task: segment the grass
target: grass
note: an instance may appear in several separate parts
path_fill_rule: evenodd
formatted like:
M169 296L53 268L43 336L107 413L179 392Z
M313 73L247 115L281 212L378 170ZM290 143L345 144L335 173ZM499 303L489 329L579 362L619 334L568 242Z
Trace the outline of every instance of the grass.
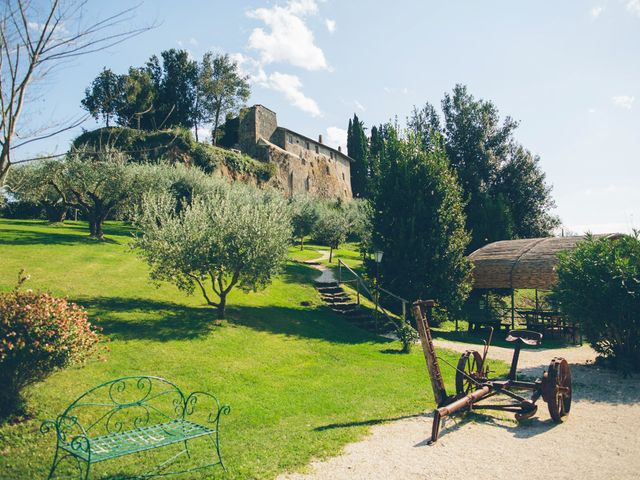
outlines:
M434 405L420 348L408 355L390 355L385 352L400 345L355 328L324 306L311 284L318 272L307 266L290 262L281 276L265 291L247 294L235 290L229 298L228 319L219 326L214 326L215 313L196 296L188 297L171 285L154 286L148 282L146 265L128 248L132 232L120 223L106 223L107 243L88 240L86 224L70 222L56 227L37 221L0 220L0 290L11 290L22 267L32 276L27 286L66 296L87 307L94 322L103 328L110 350L84 366L63 370L29 389L26 396L35 418L16 425L0 424L0 478L46 478L55 440L37 432L41 420L57 416L72 400L91 387L109 379L132 374L150 374L168 378L186 391L207 390L232 406L232 414L222 420L221 447L229 470L225 479L272 478L283 471L304 469L311 459L338 454L345 444L361 438L371 425L430 410ZM98 464L97 479L125 469L125 459ZM221 478L221 471L207 470L201 477L191 475L183 478ZM453 376L445 370L448 389L453 390ZM456 360L457 354L440 352L450 363Z

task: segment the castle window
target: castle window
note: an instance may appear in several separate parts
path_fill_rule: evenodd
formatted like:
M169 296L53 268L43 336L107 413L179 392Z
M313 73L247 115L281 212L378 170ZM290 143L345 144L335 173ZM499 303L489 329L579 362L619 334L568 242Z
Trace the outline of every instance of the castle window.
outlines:
M330 174L330 168L327 164L326 169L326 173L329 174Z
M345 179L345 175L343 171L342 176L344 182Z
M310 178L308 175L305 182L305 186L307 192L308 191L310 190Z
M292 135L289 135L289 143L293 143L293 139Z
M319 153L319 146L317 145L315 145L315 152L318 153Z
M306 149L308 150L310 149L310 145L308 141L306 143Z

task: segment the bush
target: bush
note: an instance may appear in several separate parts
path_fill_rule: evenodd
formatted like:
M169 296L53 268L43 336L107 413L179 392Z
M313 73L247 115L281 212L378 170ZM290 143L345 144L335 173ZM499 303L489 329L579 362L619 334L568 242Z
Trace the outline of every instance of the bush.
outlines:
M92 352L99 339L98 335L89 322L87 314L83 308L64 299L54 297L47 293L34 292L30 290L22 291L16 290L0 294L0 386L0 419L22 411L24 403L22 396L24 387L44 379L56 369L81 362Z
M560 253L557 269L558 281L553 293L554 300L559 301L564 312L579 325L584 335L598 353L609 360L614 367L627 371L631 369L640 371L640 231L631 236L627 236L614 240L589 236L572 251Z

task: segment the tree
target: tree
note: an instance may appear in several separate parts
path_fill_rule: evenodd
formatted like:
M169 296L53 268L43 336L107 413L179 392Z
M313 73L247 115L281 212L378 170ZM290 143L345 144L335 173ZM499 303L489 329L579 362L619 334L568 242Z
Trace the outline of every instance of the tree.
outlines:
M27 0L5 0L0 18L0 187L4 183L12 162L12 154L19 147L54 135L79 125L86 117L78 118L50 125L33 125L32 121L25 125L20 120L26 104L35 98L34 80L42 81L51 75L57 66L84 55L100 51L120 43L149 29L150 27L121 31L114 30L131 15L137 7L132 7L91 23L86 23L84 13L85 0L51 0L45 5Z
M517 126L517 122L507 117L501 125L498 110L491 101L477 100L468 92L466 86L456 84L452 94L446 94L442 102L446 139L446 150L452 168L457 174L466 198L467 229L471 232L472 238L469 247L471 251L493 241L512 238L506 230L495 228L490 230L484 229L487 208L486 201L494 196L493 189L501 167L507 156L513 131Z
M241 184L230 184L220 180L207 194L195 196L190 203L178 208L176 200L168 193L147 195L134 223L143 233L133 242L149 265L151 279L157 282L167 281L173 283L180 289L190 294L198 287L207 304L217 309L218 318L224 318L228 294L236 286L245 291L254 291L266 287L286 262L292 232L287 203L279 193L271 190L264 191Z
M319 218L315 225L313 235L318 241L330 247L330 253L329 262L332 263L333 254L333 250L339 248L340 244L345 242L350 231L350 225L348 217L343 210L334 205L325 205L321 208Z
M99 240L104 240L103 222L120 209L125 207L135 196L140 194L140 180L137 175L136 165L128 165L126 156L114 149L107 148L97 152L86 152L82 150L70 152L63 161L50 161L41 163L41 168L48 170L47 181L60 196L66 206L80 210L88 220L89 224L90 236Z
M461 189L454 174L449 168L445 152L442 148L434 148L430 153L420 149L420 139L412 136L406 139L399 138L392 127L388 125L389 135L384 149L385 163L389 165L381 179L381 185L374 200L373 219L374 242L384 253L380 267L382 282L395 293L411 300L433 298L449 308L455 309L460 308L470 289L470 263L465 256L465 251L470 239L465 229L465 220Z
M198 123L213 123L213 132L212 141L215 146L217 139L216 134L223 118L230 114L237 114L238 110L245 104L251 94L247 76L243 76L239 73L237 63L231 60L228 54L219 54L214 56L212 52L207 52L203 57L199 70L197 101L197 112L195 126L197 136Z
M61 196L51 185L48 181L55 168L56 164L49 163L43 166L36 164L20 166L11 170L7 179L7 186L12 195L19 201L29 202L37 204L44 208L47 218L51 222L64 222L67 213L68 207L63 201Z
M155 129L156 125L153 108L155 99L157 95L157 90L149 72L143 68L130 67L127 74L119 76L119 97L116 108L117 112L117 120L119 125L140 129L149 130Z
M429 152L442 146L443 135L439 116L432 104L427 102L420 110L414 106L411 116L407 120L407 128L419 139L421 146L424 151Z
M161 52L162 62L162 68L160 77L158 70L158 59L154 55L148 63L148 70L151 77L157 84L157 93L154 104L156 123L156 128L168 128L178 126L190 128L194 125L197 114L195 109L198 77L198 65L196 61L190 59L187 50L172 49Z
M612 365L625 371L632 370L640 370L640 231L618 239L598 238L591 236L578 244L574 250L560 253L557 267L558 281L553 290L553 299L560 304L562 311L579 326L581 332L596 351L611 361Z
M304 237L311 235L320 216L319 201L307 194L297 194L292 197L290 201L292 226L294 236L300 239L300 250L304 249Z
M516 238L528 238L549 236L560 223L558 217L550 214L550 210L556 206L551 195L551 187L545 183L545 175L539 167L539 158L520 145L513 143L510 147L507 160L499 172L495 189L508 206L512 218L513 234Z
M366 198L369 193L368 143L363 124L358 118L355 113L352 121L350 119L347 134L347 146L348 156L354 160L351 166L351 184L354 198Z
M93 81L91 86L85 90L85 96L81 102L82 106L98 121L101 116L105 121L108 128L110 125L110 118L117 113L118 106L121 102L121 95L119 90L121 83L117 75L105 67L101 73Z

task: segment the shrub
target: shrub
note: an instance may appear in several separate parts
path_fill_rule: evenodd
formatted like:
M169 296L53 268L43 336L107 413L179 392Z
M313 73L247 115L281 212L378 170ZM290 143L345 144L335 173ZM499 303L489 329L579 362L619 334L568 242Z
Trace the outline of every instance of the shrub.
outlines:
M626 371L630 369L640 370L640 231L616 240L588 236L586 240L579 243L573 251L560 253L557 267L558 281L553 293L554 300L559 301L564 312L579 325L584 335L598 353L610 360L613 366Z
M29 385L44 379L56 369L81 362L92 352L99 339L98 335L88 320L87 314L83 308L62 298L57 298L47 293L36 292L29 290L21 291L17 288L10 292L0 294L0 386L0 418L5 418L22 410L23 404L22 391Z

